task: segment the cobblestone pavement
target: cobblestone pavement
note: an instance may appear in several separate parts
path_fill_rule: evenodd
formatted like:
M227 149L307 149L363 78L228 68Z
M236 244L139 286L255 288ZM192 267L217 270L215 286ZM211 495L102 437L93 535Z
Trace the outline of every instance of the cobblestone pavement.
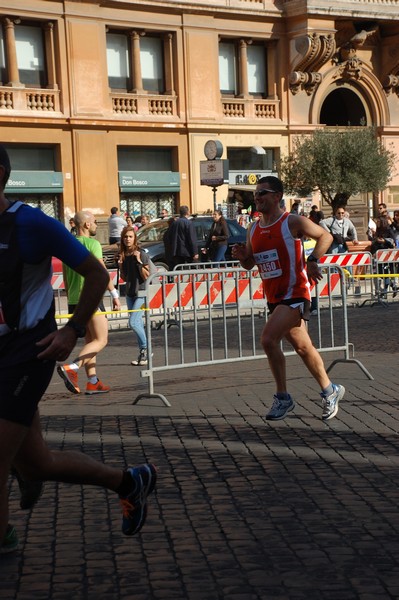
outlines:
M156 399L146 399L133 406L131 400L148 386L138 369L129 365L137 350L130 331L112 331L109 345L99 357L99 375L113 387L110 394L94 397L69 395L60 379L55 375L40 409L46 438L53 448L80 449L99 459L117 465L154 461L159 469L158 491L150 499L148 520L141 534L127 539L120 533L120 514L116 495L96 488L46 483L44 494L30 514L19 510L16 482L10 479L11 520L17 527L21 542L18 554L0 560L0 598L8 600L288 600L378 600L399 598L399 472L398 435L399 304L349 309L349 336L358 358L375 378L371 382L356 364L337 364L330 374L348 390L336 419L322 423L318 389L297 357L288 358L289 384L298 406L284 421L271 423L264 420L274 389L266 360L167 372L157 376L157 385L173 405L167 409ZM324 355L327 366L334 356Z

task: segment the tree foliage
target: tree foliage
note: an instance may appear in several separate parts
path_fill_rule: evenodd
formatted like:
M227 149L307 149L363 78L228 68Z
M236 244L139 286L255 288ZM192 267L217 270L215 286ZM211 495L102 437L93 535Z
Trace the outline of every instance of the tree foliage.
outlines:
M364 192L375 193L383 190L391 179L396 158L395 153L385 148L377 137L375 128L349 128L344 130L332 129L318 129L311 135L298 136L294 141L294 147L292 153L281 160L281 175L287 192L296 194L302 197L310 195L312 192L319 191L323 199L335 210L337 206L346 205L351 195Z

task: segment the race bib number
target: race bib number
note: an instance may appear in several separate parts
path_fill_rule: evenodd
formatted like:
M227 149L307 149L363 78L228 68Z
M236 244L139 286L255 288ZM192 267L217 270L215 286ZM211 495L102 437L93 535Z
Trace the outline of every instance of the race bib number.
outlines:
M270 250L268 251L254 254L254 258L259 270L260 275L262 279L269 279L278 277L282 275L282 270L280 262L278 255L277 250Z

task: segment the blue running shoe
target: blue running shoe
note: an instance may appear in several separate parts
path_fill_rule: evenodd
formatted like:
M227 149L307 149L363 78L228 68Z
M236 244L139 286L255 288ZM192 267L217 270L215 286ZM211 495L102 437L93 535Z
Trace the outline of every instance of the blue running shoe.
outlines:
M322 419L324 420L328 420L336 416L339 407L338 406L340 400L344 397L345 391L344 386L340 385L333 384L333 392L328 396L323 393L320 394L322 398L322 406L323 410Z
M279 420L284 419L288 412L289 412L295 408L295 403L291 396L288 397L288 399L281 399L276 395L274 395L274 400L272 406L270 410L266 416L266 420Z
M135 483L135 491L125 497L119 496L123 514L122 525L122 531L124 535L130 536L139 532L143 526L145 522L147 514L147 496L152 493L156 485L157 473L156 467L151 464L145 464L138 467L130 468L126 470L131 476Z

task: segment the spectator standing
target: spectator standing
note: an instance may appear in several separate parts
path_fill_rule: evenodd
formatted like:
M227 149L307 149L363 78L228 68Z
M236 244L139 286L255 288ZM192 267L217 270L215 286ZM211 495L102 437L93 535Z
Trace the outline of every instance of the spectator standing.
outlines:
M77 228L75 222L73 218L72 217L69 221L70 229L70 233L75 236L77 235Z
M127 226L131 226L132 227L134 223L133 220L133 219L130 214L126 215L126 224Z
M119 495L123 511L122 530L125 535L133 535L141 529L145 521L147 496L155 489L156 471L152 464L129 469L115 468L93 459L81 452L49 448L42 433L38 405L50 382L56 361L67 359L74 347L78 338L84 335L86 324L98 305L109 282L109 274L97 259L67 231L64 225L21 202L12 202L5 197L4 190L12 169L5 147L0 146L0 242L3 249L0 261L0 280L7 283L0 285L0 471L0 555L18 549L18 537L15 529L9 522L8 497L8 479L12 464L26 481L52 481L99 486L115 492ZM72 317L63 327L57 328L51 284L51 256L55 256L79 273L85 281L81 295Z
M390 228L392 233L392 237L395 242L395 246L399 249L399 210L395 210L393 215L393 219Z
M299 201L294 201L294 203L292 204L291 211L289 211L293 214L302 214L301 202Z
M392 225L393 221L389 216L384 204L379 206L380 212L379 216L375 219L376 225L376 229L373 240L371 244L371 251L374 256L378 250L394 249L396 245ZM379 290L377 282L375 282L377 293L386 298L390 285L392 288L394 298L398 292L395 279L386 276L390 273L395 274L394 264L388 264L378 263L378 273L384 275L381 288Z
M119 257L118 262L121 277L126 283L126 301L129 312L129 326L136 334L139 347L139 354L138 359L131 362L132 365L144 365L148 364L147 348L147 340L142 311L143 298L138 296L138 291L144 288L144 283L150 274L148 254L144 250L140 249L134 227L127 226L122 231Z
M169 217L169 213L167 209L165 207L161 209L160 218L163 219L167 219Z
M385 203L380 203L378 207L378 215L377 219L382 217L386 219L388 223L388 225L391 225L392 221L392 220L388 212L388 211L387 207Z
M109 238L109 244L113 244L120 243L122 229L127 225L126 220L119 215L119 209L116 207L111 207L111 214L108 220Z
M140 222L142 227L143 226L148 225L150 222L150 216L146 214L142 214L141 217Z
M142 215L140 215L135 218L134 223L133 225L136 231L142 227L141 218L142 220Z
M317 206L318 205L313 205L309 214L309 219L313 222L317 224L319 224L321 220L325 219L323 211L319 210Z
M331 235L319 226L302 216L285 212L279 204L283 195L283 183L275 176L265 176L258 181L255 194L256 209L263 215L260 220L251 224L248 228L246 245L234 245L232 257L238 259L243 267L248 270L257 265L262 280L270 314L262 332L261 341L271 369L277 388L272 407L266 416L267 420L281 420L295 407L295 402L287 390L286 371L286 361L281 346L283 337L291 344L321 388L323 420L331 419L337 414L339 401L343 398L345 391L344 387L331 382L325 370L323 360L311 341L304 320L308 320L311 300L309 290L309 279L316 282L323 278L317 262L331 244ZM305 236L316 240L315 248L307 258L307 272L305 266L302 240Z
M163 242L165 250L165 257L168 264L169 271L173 269L173 252L171 238L171 226L174 222L176 220L175 217L169 217L167 223L168 223L168 227L166 231L163 236Z
M395 210L393 216L392 224L391 225L392 237L394 241L396 248L399 248L399 210ZM393 271L397 276L399 272L399 266L397 262L393 265L394 267ZM394 281L394 298L397 294L398 288L396 282L396 278Z
M106 345L108 341L108 322L105 314L93 314L87 323L85 335L85 343L79 353L78 357L74 359L72 363L57 367L57 372L63 380L68 390L75 394L80 393L78 378L78 370L84 366L87 376L86 393L91 395L109 392L110 388L102 383L97 377L96 368L96 356ZM93 214L87 211L80 211L74 216L78 231L76 238L88 251L104 265L102 257L102 248L100 243L94 238L98 226ZM68 312L72 314L78 304L83 288L84 281L82 277L65 264L63 268L65 288L68 299ZM110 279L107 287L112 297L114 311L120 309L119 295ZM102 300L98 307L98 311L105 312Z
M190 214L188 206L184 205L181 206L179 211L180 217L171 224L170 231L170 245L172 256L171 264L173 265L173 269L177 264L189 264L198 259L198 244L194 226L192 222L189 218Z
M345 207L338 207L333 216L320 221L320 226L333 235L333 241L327 252L331 254L339 254L348 252L348 248L346 244L347 241L352 241L356 246L358 243L358 238L356 229L351 220L345 217Z
M221 210L215 210L213 213L213 224L212 224L204 247L205 253L208 252L208 255L214 267L218 267L220 262L224 260L227 247L227 242L229 235L228 225Z

